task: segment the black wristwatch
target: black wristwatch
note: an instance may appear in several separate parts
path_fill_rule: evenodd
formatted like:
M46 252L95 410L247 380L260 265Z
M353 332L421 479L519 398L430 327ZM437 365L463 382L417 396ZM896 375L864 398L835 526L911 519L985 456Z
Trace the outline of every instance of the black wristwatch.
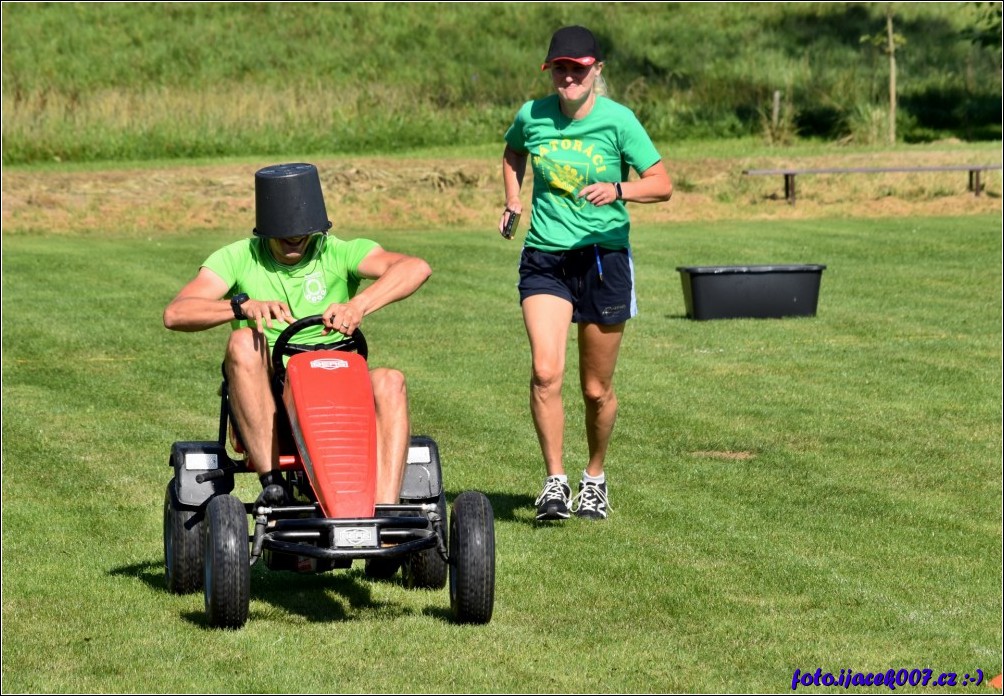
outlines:
M230 301L231 307L235 318L239 320L243 320L247 318L241 307L242 304L250 299L246 293L240 293L233 296Z

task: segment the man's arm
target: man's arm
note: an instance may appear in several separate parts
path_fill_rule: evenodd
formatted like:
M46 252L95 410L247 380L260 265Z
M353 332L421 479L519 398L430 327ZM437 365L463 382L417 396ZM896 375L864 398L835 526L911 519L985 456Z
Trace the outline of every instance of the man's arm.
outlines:
M203 266L197 276L184 287L166 308L164 314L164 324L167 329L191 332L212 328L228 322L234 319L234 313L229 300L223 300L230 288L220 276ZM273 319L291 323L295 320L285 302L274 300L262 300L251 298L243 303L242 310L248 320L255 321L259 332L263 332L263 324L271 328Z
M229 302L223 299L230 289L220 276L207 268L201 267L196 277L184 286L164 310L163 319L165 327L172 330L191 332L212 328L226 323L235 317Z
M433 272L427 262L417 257L387 251L378 246L365 256L357 269L364 278L376 279L347 303L331 305L324 313L326 328L348 335L358 328L364 316L372 313L389 304L406 298L419 289Z

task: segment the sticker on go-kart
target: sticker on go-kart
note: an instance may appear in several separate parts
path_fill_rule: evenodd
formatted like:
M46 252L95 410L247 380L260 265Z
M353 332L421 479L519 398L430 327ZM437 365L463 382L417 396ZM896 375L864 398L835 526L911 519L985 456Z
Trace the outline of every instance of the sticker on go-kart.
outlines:
M409 464L426 464L431 463L431 452L429 446L411 446L408 451L407 462Z
M185 466L186 470L214 470L219 468L218 455L210 453L198 453L190 452L185 454Z
M310 362L310 368L315 369L334 370L349 367L349 363L342 359L325 358L323 359L315 359Z
M375 526L369 526L367 527L335 527L335 547L342 547L359 548L362 547L377 547L377 531Z

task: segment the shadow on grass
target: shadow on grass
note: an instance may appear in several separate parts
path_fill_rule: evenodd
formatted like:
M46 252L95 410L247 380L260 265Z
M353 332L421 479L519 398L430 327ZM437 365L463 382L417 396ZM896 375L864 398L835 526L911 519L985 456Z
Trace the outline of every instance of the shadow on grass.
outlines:
M560 529L572 523L570 519L562 520L536 520L536 500L534 496L504 492L484 492L492 505L495 521L513 522L523 525L532 531L544 533L548 530ZM460 493L454 494L448 491L446 497L451 501Z
M495 520L529 523L534 523L535 498L525 494L515 494L507 492L483 492L491 503ZM451 503L461 493L447 491L447 498Z
M270 571L262 565L252 568L251 587L251 600L265 602L288 614L298 616L312 623L353 621L372 613L392 618L412 612L398 605L374 599L371 588L372 584L378 582L401 584L400 575L385 581L366 579L361 569L338 570L322 574L302 574L283 571ZM147 561L111 569L109 575L133 578L160 592L167 592L162 562ZM201 590L191 594L199 609L183 612L183 618L193 624L208 628L202 606ZM252 606L248 621L269 618L271 611L258 609ZM439 618L441 609L429 606L423 613ZM446 608L441 615L449 619L449 598L445 594Z
M299 616L310 622L341 622L355 620L362 613L373 611L396 616L406 612L394 604L375 600L370 586L372 582L361 577L361 570L338 570L321 574L304 574L267 570L263 566L252 573L252 598L266 602L291 614ZM254 619L256 613L253 609L249 619Z
M298 616L309 622L342 622L356 620L368 614L393 617L404 615L412 611L394 603L374 599L372 585L379 583L401 586L404 582L399 572L387 579L366 578L361 561L357 561L353 568L318 574L268 570L261 561L251 569L251 599L267 603L288 614ZM548 527L548 523L539 523L534 519L535 500L531 495L502 492L485 493L491 503L495 520L521 523L533 527ZM110 569L108 575L136 579L157 592L167 592L163 560L141 562ZM453 620L448 591L414 590L427 593L431 604L422 610L422 614L447 623ZM202 607L201 590L191 595L198 608L182 613L184 619L195 625L208 627ZM267 619L272 612L252 606L248 620ZM448 493L447 498L452 501L461 493Z

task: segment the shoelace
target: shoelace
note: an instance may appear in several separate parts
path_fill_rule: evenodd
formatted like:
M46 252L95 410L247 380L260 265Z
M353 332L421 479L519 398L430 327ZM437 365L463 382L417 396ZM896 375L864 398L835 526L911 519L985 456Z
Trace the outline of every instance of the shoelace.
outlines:
M610 506L607 497L606 492L596 484L586 483L572 501L571 505L572 511L579 511L596 512L601 505L612 511L612 506Z
M565 491L565 486L560 480L553 478L549 478L546 482L543 491L535 502L536 506L547 500L557 500L567 501L567 495Z

